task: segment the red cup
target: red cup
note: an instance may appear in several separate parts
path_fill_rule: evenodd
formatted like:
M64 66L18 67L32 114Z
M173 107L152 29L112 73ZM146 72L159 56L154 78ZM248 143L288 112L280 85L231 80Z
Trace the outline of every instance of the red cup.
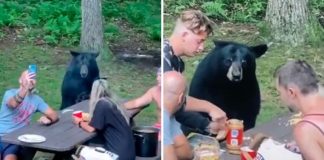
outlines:
M240 157L241 155L241 160L254 160L256 158L257 152L249 148L248 146L241 147L241 152Z
M78 118L82 118L82 111L78 110L79 111L74 111L73 113L73 117L74 116Z

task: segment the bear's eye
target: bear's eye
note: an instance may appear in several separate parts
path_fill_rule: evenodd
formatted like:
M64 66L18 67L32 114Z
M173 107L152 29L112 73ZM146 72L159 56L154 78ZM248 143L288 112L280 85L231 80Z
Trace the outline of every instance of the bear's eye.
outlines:
M230 66L232 63L232 59L229 58L225 60L225 64L226 66Z
M247 64L247 62L244 58L241 62L243 66L246 66Z

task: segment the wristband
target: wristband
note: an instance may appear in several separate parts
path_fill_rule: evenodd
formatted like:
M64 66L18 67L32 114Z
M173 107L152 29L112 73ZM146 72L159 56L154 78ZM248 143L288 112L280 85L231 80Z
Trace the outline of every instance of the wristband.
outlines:
M12 97L14 98L14 100L19 104L24 100L20 98L16 95Z
M25 97L21 97L18 92L16 96L21 100L25 99L23 98Z

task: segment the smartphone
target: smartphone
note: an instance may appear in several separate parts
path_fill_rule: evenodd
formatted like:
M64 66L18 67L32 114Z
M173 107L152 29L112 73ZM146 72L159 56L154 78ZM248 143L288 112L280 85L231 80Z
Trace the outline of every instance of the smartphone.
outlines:
M34 79L36 78L37 68L36 64L30 64L28 67L28 73L34 73L35 74Z

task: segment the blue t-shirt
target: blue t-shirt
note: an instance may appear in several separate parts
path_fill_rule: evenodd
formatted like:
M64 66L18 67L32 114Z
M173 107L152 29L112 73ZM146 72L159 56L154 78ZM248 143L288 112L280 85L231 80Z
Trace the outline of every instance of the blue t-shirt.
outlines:
M164 146L170 145L174 144L174 140L176 136L184 134L183 133L181 130L180 125L176 120L174 116L170 116L170 114L166 110L164 107L163 112L163 142Z
M6 91L3 98L0 111L0 136L4 136L3 135L11 132L24 126L29 124L32 118L32 114L39 111L43 113L47 110L48 106L44 101L44 100L37 95L33 94L29 95L26 96L23 101L18 107L14 108L7 106L7 103L9 99L18 93L18 89L12 89Z

